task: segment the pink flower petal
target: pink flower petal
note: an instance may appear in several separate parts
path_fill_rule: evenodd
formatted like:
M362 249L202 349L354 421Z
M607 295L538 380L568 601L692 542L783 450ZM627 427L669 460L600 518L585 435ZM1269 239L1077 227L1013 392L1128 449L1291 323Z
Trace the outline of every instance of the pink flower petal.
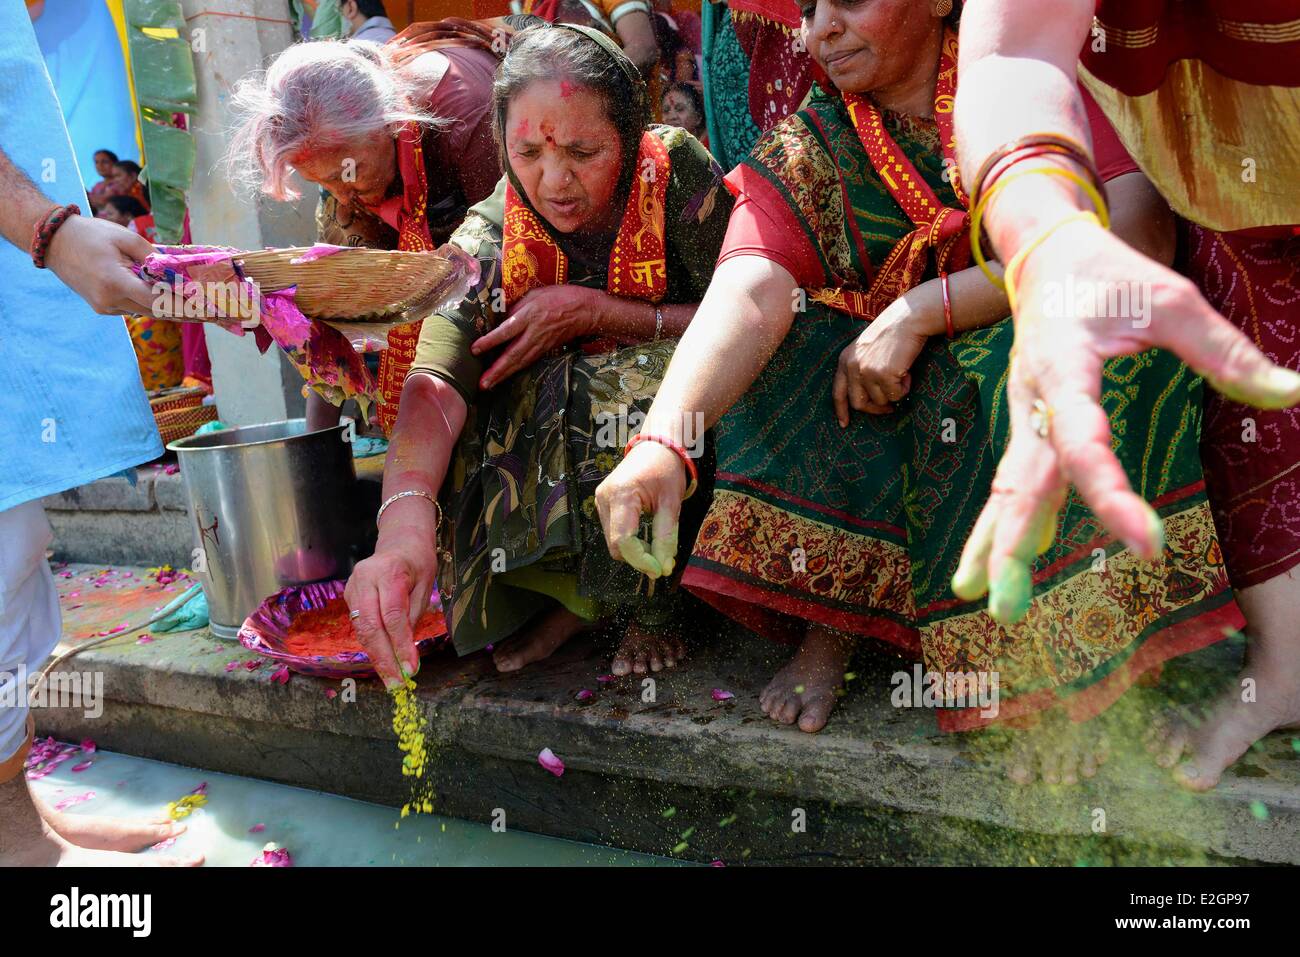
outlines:
M124 624L116 626L109 630L108 634L115 634L125 630L127 626Z
M290 672L287 665L282 665L270 675L270 681L285 684L290 680Z
M82 752L87 753L95 753L97 749L96 743L91 739L87 738L82 741L80 747Z
M562 776L565 770L565 766L561 759L556 756L549 747L543 749L538 756L538 761L541 766L554 775L558 777Z
M249 828L248 833L256 834L264 832L267 826L263 823L258 823Z
M293 861L287 848L276 848L272 843L264 849L259 857L254 859L250 866L257 867L293 867Z
M177 840L176 836L166 839L151 846L151 849L161 851L169 848L175 844Z
M77 804L92 800L96 795L94 791L87 791L86 793L71 796L60 801L54 805L55 810L61 811Z
M712 867L726 867L725 863L721 860L713 860L710 865Z
M138 638L136 643L140 645L145 645L153 642L154 638L149 634L145 633Z
M331 700L337 696L337 691L331 687L330 689L326 689L325 694L326 698Z
M238 660L232 660L225 665L225 670L227 673L231 672L235 670L239 667L240 663Z
M243 667L250 672L261 667L263 661L256 659L251 659L243 662Z
M581 689L576 696L576 700L580 701L590 699L594 693L588 689Z
M733 693L722 689L714 688L711 693L712 699L719 702L729 700L735 697Z
M188 793L198 795L205 795L207 792L208 782L204 781L197 787Z
M93 760L86 760L72 767L70 771L77 772L81 772L87 770L93 764Z
M616 680L617 676L612 674L603 675L597 676L596 680L601 683L607 683Z

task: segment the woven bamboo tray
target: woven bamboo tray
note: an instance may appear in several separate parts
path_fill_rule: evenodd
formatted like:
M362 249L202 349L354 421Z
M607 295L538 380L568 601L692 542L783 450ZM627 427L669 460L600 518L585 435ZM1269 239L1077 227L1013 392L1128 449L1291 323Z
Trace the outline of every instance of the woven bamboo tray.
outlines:
M444 300L461 277L458 262L432 253L363 249L349 249L305 262L291 262L309 252L310 246L240 253L232 257L247 277L255 281L265 293L296 286L294 300L305 315L325 319L379 319L402 312L424 300Z

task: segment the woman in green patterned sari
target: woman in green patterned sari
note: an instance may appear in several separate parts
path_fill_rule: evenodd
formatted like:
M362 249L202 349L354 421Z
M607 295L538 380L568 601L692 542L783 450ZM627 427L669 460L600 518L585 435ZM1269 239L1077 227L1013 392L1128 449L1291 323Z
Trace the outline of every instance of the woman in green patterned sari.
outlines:
M713 283L659 390L643 430L672 438L688 411L717 424L717 471L713 498L682 583L758 633L800 641L799 651L760 696L772 719L817 732L833 710L856 635L882 639L923 664L929 702L940 696L939 726L964 731L998 720L1040 728L1018 738L1007 769L1016 780L1070 781L1092 774L1106 753L1099 734L1077 724L1106 708L1137 678L1169 658L1205 646L1239 623L1206 504L1198 454L1201 382L1172 355L1154 350L1107 363L1103 395L1129 478L1164 517L1169 539L1161 561L1144 561L1110 536L1079 500L1069 499L1054 526L1041 527L1032 606L1028 582L994 582L992 610L955 596L950 584L1007 440L1006 379L1013 334L1005 295L970 265L966 196L953 178L951 106L956 87L957 43L947 0L807 0L802 12L807 48L836 86L766 134L727 181L738 198ZM634 534L642 509L656 513L656 528L670 528L681 498L684 471L670 447L642 441L596 493L610 548ZM1172 219L1097 112L1093 130L1117 234L1167 262L1172 256ZM918 686L903 704L923 698Z
M419 667L410 630L426 606L435 576L455 649L462 655L489 647L500 670L513 671L552 652L588 621L618 619L628 627L612 666L615 673L657 671L684 656L684 645L670 628L678 596L673 583L655 583L605 555L593 495L650 404L678 337L690 322L711 276L732 203L717 165L697 140L678 128L648 126L647 93L636 69L607 37L581 26L535 27L516 35L494 85L495 131L507 175L490 198L472 208L451 241L478 259L482 275L464 302L424 321L415 361L404 385L384 478L384 500L375 555L358 564L345 593L360 639L389 685ZM497 649L495 645L527 625L526 633ZM700 496L695 521L707 505Z

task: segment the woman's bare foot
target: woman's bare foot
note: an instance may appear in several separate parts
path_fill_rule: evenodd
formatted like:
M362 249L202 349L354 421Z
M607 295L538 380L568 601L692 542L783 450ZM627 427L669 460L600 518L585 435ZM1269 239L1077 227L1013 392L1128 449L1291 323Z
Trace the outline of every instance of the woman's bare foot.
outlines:
M43 820L23 779L19 778L0 785L0 865L16 866L197 866L203 863L203 855L143 855L91 849L72 844L57 833Z
M1161 767L1173 768L1176 781L1194 791L1214 789L1223 773L1256 742L1274 730L1300 728L1300 626L1300 568L1294 568L1262 583L1235 593L1249 628L1244 666L1236 681L1223 691L1203 714L1166 715L1154 728L1147 747Z
M504 646L493 653L493 661L498 671L503 673L517 671L534 662L544 659L553 653L587 624L583 619L561 606L540 615L528 628L526 633L513 638Z
M644 674L648 671L658 672L666 668L671 668L686 657L686 646L676 634L653 634L634 623L628 626L611 662L611 671L614 675L623 676L631 673Z
M1049 784L1076 785L1080 780L1093 777L1109 757L1110 751L1109 741L1098 719L1077 724L1055 711L1042 716L1038 726L1025 730L1004 729L1001 760L1008 778L1017 784L1028 785L1040 780Z
M1239 680L1224 690L1205 713L1168 713L1154 724L1146 747L1160 767L1173 769L1176 782L1194 791L1207 791L1216 786L1225 770L1233 764L1256 742L1274 730L1300 728L1300 672L1294 663L1288 669L1260 667L1258 660L1251 660L1239 676ZM1253 691L1249 691L1248 680L1254 680Z
M55 810L46 803L33 796L33 800L43 820L59 836L71 844L88 849L133 853L150 847L162 841L180 836L187 830L186 825L164 818L153 821L141 821L89 815L75 815Z
M826 725L842 685L854 645L854 638L814 625L809 627L806 636L791 661L778 672L760 695L760 704L764 712L775 721L784 724L798 723L800 730L811 733L818 732Z

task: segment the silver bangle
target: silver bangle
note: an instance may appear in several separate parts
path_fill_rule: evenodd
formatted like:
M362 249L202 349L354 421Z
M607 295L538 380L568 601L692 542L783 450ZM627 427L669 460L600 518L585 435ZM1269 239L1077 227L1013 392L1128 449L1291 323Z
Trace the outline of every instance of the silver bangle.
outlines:
M442 511L437 499L432 495L422 490L406 490L395 494L387 498L381 505L376 516L376 524L377 526L387 508L399 499L410 497L422 497L433 504L435 511L435 522L439 527L442 523Z
M655 324L654 341L658 341L661 337L663 328L663 315L660 307L657 304L654 309L655 319Z

